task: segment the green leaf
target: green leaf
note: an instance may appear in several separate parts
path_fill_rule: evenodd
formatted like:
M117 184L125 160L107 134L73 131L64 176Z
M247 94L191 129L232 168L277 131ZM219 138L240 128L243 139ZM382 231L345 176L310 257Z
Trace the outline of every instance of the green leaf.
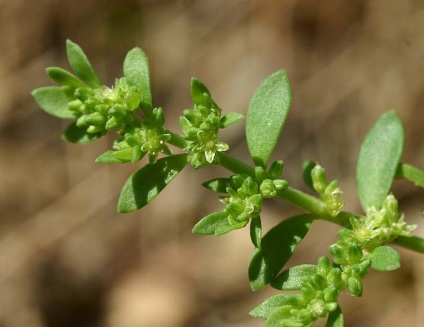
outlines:
M50 67L46 69L47 74L52 80L60 85L65 86L69 86L73 88L84 87L88 87L88 85L83 82L75 76L69 72L61 68L57 67Z
M263 319L268 319L272 314L274 312L281 307L289 305L297 301L298 295L292 294L279 294L271 297L265 300L262 304L250 311L249 315L250 315L256 318Z
M278 140L291 104L292 99L290 82L286 71L280 70L271 75L261 84L252 97L247 114L246 121L246 134L249 150L255 164L265 167L273 151Z
M196 224L192 230L193 234L204 235L213 235L217 229L230 226L228 220L228 214L224 211L215 212L210 214L203 218Z
M400 268L400 255L397 250L389 246L381 246L374 249L370 255L371 263L371 268L380 271L388 271L395 270Z
M81 128L77 126L76 127L76 122L71 123L62 135L62 138L66 141L73 143L80 144L84 144L89 143L101 137L102 135L101 133L91 134L86 132L86 128Z
M291 306L287 305L276 309L267 320L265 324L265 327L281 327L292 326L296 326L296 322L291 312L292 308Z
M217 227L215 231L215 235L218 236L220 236L228 233L234 230L236 230L244 227L249 222L247 221L243 221L235 225L231 225L225 226L225 225Z
M234 124L245 118L246 117L242 114L234 112L230 113L229 113L222 117L220 121L220 128L222 129Z
M152 201L177 175L185 166L187 163L187 154L180 154L159 159L155 164L149 164L140 169L128 179L121 192L118 204L118 211L121 213L126 213L135 211L143 207Z
M271 282L271 286L277 289L282 290L300 290L302 287L302 280L313 275L317 272L317 266L310 264L305 264L296 266L284 271L279 275Z
M315 192L315 190L313 186L312 176L311 174L313 169L316 165L316 163L308 160L306 160L303 165L303 179L305 183L311 190Z
M417 168L411 165L404 163L399 163L396 172L396 178L404 178L412 182L417 186L424 188L424 171Z
M100 155L95 161L95 162L102 163L111 163L115 164L124 163L131 161L132 160L121 159L117 157L114 155L115 151L106 151L106 152Z
M191 93L192 99L194 104L198 105L202 105L209 108L217 105L215 103L212 99L210 92L202 82L195 78L192 78L191 83Z
M150 81L149 63L146 54L139 48L135 48L128 52L124 61L123 72L124 70L124 75L128 82L136 88L140 96L141 100L141 107L145 113L150 115L152 110L152 99Z
M255 247L260 249L261 248L262 228L261 223L261 219L259 215L258 217L251 219L250 224L250 234L251 240L253 244Z
M227 192L226 189L228 186L228 182L231 180L228 178L216 178L209 181L202 183L202 187L203 186L209 190L210 190L217 193L225 193Z
M343 327L344 325L344 320L342 312L340 306L338 306L337 309L329 314L328 319L326 323L325 327Z
M272 281L285 264L293 254L297 246L306 235L313 221L313 217L305 214L289 218L283 221L269 231L262 239L261 249L255 249L249 264L249 277L251 289L256 291L262 288Z
M387 112L380 118L368 134L360 147L356 169L356 179L359 198L363 208L366 212L368 208L373 206L377 209L380 209L383 202L390 190L403 149L404 139L404 132L402 123L395 112Z
M68 105L69 99L61 88L59 87L48 86L34 89L31 93L35 100L42 109L49 114L56 117L64 119L70 119L75 118L72 111L68 110Z
M66 43L67 51L67 55L70 65L76 74L79 78L90 86L94 88L99 88L97 87L103 86L97 75L94 69L91 65L87 57L83 51L80 46L73 42L68 39Z

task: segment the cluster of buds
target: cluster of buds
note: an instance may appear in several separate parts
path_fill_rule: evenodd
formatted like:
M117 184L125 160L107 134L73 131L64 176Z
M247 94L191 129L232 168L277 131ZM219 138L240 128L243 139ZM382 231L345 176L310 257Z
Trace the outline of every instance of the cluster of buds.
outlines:
M76 88L73 95L74 100L70 101L68 105L69 110L72 111L77 119L76 124L78 127L86 129L87 133L94 134L99 133L103 135L109 131L115 129L119 129L126 125L133 125L134 121L139 119L134 114L140 103L140 97L135 88L129 85L125 78L121 78L116 80L115 86L111 88L104 86L98 88L82 87Z

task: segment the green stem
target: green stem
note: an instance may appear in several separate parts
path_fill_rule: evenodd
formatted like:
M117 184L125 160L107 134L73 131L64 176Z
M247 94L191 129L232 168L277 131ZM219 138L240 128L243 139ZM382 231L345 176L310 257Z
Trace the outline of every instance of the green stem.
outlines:
M237 174L246 174L253 177L255 176L254 172L254 168L245 163L226 154L222 153L220 153L220 160L219 164L223 167Z
M412 182L417 186L423 187L424 189L424 171L421 170L411 165L403 163L399 163L397 168L396 175L397 178L404 178Z
M424 254L424 239L419 237L414 236L410 237L404 236L399 236L395 241L394 243L408 249Z
M182 149L184 149L186 145L186 140L181 136L175 133L168 130L165 132L168 133L171 135L171 139L168 142L173 145Z
M308 194L293 188L287 186L287 188L279 192L278 196L293 205L298 207L317 216L322 219L331 220L331 216L327 212L325 208L325 204L317 198Z

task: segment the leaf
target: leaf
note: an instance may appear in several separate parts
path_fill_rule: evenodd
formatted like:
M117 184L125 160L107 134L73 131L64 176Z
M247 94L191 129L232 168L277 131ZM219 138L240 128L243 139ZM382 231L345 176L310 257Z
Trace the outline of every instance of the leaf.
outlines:
M124 61L123 72L124 70L124 75L128 82L136 88L139 95L141 99L141 106L147 114L151 114L152 108L152 99L150 83L150 79L149 64L148 59L145 53L139 48L134 48L128 52Z
M217 193L225 193L227 192L226 189L228 186L228 182L231 180L228 178L216 178L209 181L202 183L202 187L203 186L209 190L210 190Z
M396 172L396 177L399 178L404 178L412 182L417 186L424 188L424 171L417 168L411 165L404 163L399 163Z
M246 136L249 150L255 164L265 167L273 151L278 140L291 104L292 99L290 82L286 71L280 70L271 75L261 84L252 97L248 110L246 120Z
M326 327L343 327L344 325L344 319L340 306L338 306L337 309L329 314L327 322L325 326Z
M288 305L276 309L267 320L265 324L265 327L281 327L292 326L296 326L294 318L291 312L292 308Z
M256 318L263 319L268 319L272 314L275 311L281 307L289 305L296 301L297 295L291 294L277 294L265 300L262 304L250 311L249 315L250 315Z
M209 108L217 105L215 103L212 99L210 92L202 82L195 78L192 78L191 83L191 93L192 99L194 104L198 105L202 105Z
M289 218L283 221L273 228L262 238L261 249L255 249L249 264L249 277L251 289L256 291L262 288L272 281L285 264L293 254L297 246L306 235L313 221L313 217L305 214Z
M101 137L102 135L101 133L91 134L86 132L86 128L81 128L77 126L76 127L76 122L71 123L62 135L62 138L67 141L73 143L80 144L84 144L89 143Z
M135 211L143 207L152 201L177 175L185 166L187 163L187 154L180 154L159 159L155 164L149 164L140 169L128 179L121 192L118 204L118 211L121 213L126 213Z
M315 190L313 186L312 176L311 174L313 169L316 165L316 163L309 160L306 160L303 165L303 179L305 183L311 190L315 192Z
M64 92L61 87L48 86L34 89L31 93L35 100L42 109L49 114L56 117L64 119L71 119L75 118L72 111L68 109L68 105L69 99Z
M229 113L222 117L220 121L220 128L222 129L234 124L245 118L246 117L242 114L234 112L230 113Z
M83 87L87 87L88 86L75 76L69 72L61 68L57 67L50 67L46 69L47 74L52 80L60 85L65 86L70 86L73 88Z
M68 39L66 43L68 61L69 61L70 65L76 74L79 78L93 88L97 88L103 85L102 84L96 73L94 69L91 65L87 57L83 51L80 46Z
M251 219L250 224L250 234L251 240L253 244L255 247L260 249L261 248L262 228L261 223L261 219L259 215L258 217Z
M102 163L111 163L115 164L124 163L131 161L129 158L129 160L121 159L117 157L114 155L115 151L106 151L106 152L100 155L95 161L95 162Z
M356 180L359 198L364 211L373 206L377 209L380 209L383 202L390 190L396 171L403 150L404 138L404 132L402 124L398 116L395 112L387 112L379 119L364 140L360 148L356 168Z
M374 249L370 255L371 263L371 268L380 271L388 271L395 270L400 268L400 255L397 250L389 246L381 246Z
M313 275L317 272L317 266L310 264L304 264L302 265L295 266L289 269L284 271L279 275L271 282L271 286L277 289L282 290L300 290L302 287L302 282L304 279Z
M192 230L193 234L204 235L211 235L215 234L216 229L221 228L224 226L226 227L230 226L228 220L228 214L224 211L215 212L210 214L203 218L196 224Z

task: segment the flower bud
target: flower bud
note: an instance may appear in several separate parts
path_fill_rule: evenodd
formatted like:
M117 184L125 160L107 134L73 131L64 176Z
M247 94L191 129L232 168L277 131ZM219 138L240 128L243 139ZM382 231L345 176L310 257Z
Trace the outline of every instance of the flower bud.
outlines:
M321 194L324 193L326 188L328 184L325 173L325 170L318 164L312 169L311 174L313 186L317 193Z
M273 180L280 178L280 177L282 174L284 165L283 161L279 160L280 161L274 161L271 165L268 171L268 177Z

